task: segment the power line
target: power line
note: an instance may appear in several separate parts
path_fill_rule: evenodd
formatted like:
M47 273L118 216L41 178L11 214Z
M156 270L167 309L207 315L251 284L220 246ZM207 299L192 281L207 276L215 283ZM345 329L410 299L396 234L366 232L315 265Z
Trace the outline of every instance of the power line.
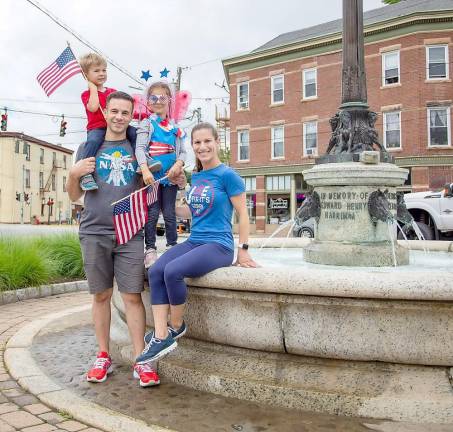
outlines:
M59 26L68 32L72 35L83 44L106 59L107 62L134 81L142 85L143 83L132 74L104 53L78 34L56 16L46 9L36 1L30 0L25 0L46 15Z
M29 114L33 115L37 115L53 117L62 117L62 114L50 113L49 113L34 111L21 110L4 107L10 112L15 112ZM65 118L80 119L86 120L86 117L80 116L68 115L64 114Z

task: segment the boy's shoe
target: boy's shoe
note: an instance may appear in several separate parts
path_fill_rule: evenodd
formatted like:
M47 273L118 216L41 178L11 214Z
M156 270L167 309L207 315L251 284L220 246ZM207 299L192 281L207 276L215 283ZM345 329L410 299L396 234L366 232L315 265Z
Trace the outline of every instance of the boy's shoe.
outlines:
M168 333L167 339L159 339L155 337L154 332L152 332L150 342L146 346L141 355L136 358L136 364L142 364L149 363L157 360L163 357L172 351L177 347L177 341Z
M175 340L181 337L186 333L187 329L185 322L184 320L181 326L178 330L176 330L169 325L168 326L168 330L170 334ZM146 334L145 333L144 340L145 344L149 344L151 340L154 333L154 331L152 331Z
M92 190L96 190L98 189L98 185L96 183L92 174L87 174L83 176L80 179L79 183L82 190L87 191Z
M160 161L156 160L150 160L148 163L148 167L150 171L150 172L154 172L159 171L162 169L162 164Z
M134 364L133 377L140 380L139 382L141 387L155 386L160 384L160 379L156 371L148 364Z
M108 374L113 372L111 359L107 352L99 352L95 361L92 368L87 372L86 378L88 382L99 383L104 382L107 378Z
M156 249L151 248L146 250L144 260L144 265L146 269L147 269L152 266L157 259L157 253Z

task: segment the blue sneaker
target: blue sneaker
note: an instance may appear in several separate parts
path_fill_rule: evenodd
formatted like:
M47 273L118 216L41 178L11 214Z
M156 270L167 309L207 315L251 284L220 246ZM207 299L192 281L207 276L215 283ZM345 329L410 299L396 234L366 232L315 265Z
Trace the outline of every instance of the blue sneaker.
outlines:
M96 190L98 189L98 185L96 183L92 174L87 174L83 176L80 179L79 183L82 190L87 191L92 190Z
M184 320L181 326L178 330L173 329L169 324L168 326L168 330L171 336L175 339L177 339L181 337L186 333L187 329L185 322ZM151 331L146 334L145 333L144 340L145 344L149 344L153 336L154 332L155 331Z
M172 351L177 347L177 341L172 337L169 332L167 339L159 339L154 336L154 332L152 332L150 341L145 347L141 355L136 358L136 364L143 364L155 361L163 357Z

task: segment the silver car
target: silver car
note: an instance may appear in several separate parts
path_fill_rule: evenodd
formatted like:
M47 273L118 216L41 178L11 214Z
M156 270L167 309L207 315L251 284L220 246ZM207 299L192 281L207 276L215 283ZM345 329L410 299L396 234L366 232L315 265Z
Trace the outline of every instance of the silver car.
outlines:
M296 218L295 224L292 232L294 237L299 237L314 238L315 227L315 218L311 218L304 222L301 222L300 219Z

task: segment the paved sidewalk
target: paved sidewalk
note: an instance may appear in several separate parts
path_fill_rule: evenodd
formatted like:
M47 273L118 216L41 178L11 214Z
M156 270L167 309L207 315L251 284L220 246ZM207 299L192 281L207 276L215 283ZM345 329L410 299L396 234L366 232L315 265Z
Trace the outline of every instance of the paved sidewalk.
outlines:
M70 432L74 431L95 432L100 430L74 420L64 412L57 412L42 404L36 397L22 389L8 373L5 366L3 357L6 344L9 338L15 334L20 328L39 317L59 310L88 304L92 300L86 292L55 296L0 306L0 432L11 432L15 431L30 432L46 432L55 431Z

